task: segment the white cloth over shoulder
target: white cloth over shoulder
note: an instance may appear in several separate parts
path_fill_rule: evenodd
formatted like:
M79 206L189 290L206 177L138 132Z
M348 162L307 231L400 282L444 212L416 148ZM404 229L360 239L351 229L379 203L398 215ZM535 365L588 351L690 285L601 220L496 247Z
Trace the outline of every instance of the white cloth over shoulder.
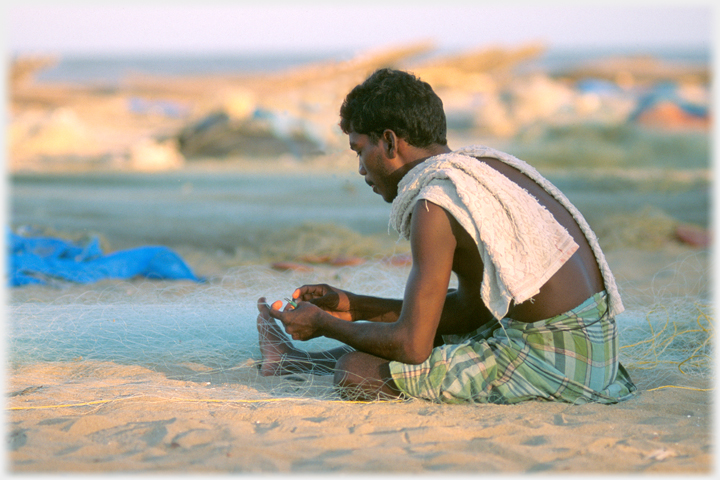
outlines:
M600 268L608 295L609 314L613 317L624 310L614 279L595 235L580 212L561 192L530 165L506 153L482 146L469 146L451 153L435 156L416 166L405 175L398 185L398 194L392 205L390 224L404 238L410 237L410 219L413 207L418 200L425 199L442 207L451 213L476 242L484 267L481 291L482 300L496 318L501 319L507 314L511 302L522 303L538 293L540 288L572 255L579 247L572 237L533 196L499 172L476 158L485 157L495 158L519 170L548 192L571 213L589 242Z

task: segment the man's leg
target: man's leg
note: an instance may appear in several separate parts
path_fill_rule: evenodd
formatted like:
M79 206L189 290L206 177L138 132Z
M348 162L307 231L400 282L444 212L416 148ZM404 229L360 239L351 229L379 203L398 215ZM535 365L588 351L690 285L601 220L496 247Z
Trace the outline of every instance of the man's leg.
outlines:
M260 371L263 376L285 375L295 373L334 374L334 382L343 398L355 400L373 400L398 397L402 394L397 388L391 376L387 360L369 354L353 351L348 345L322 352L308 352L295 348L290 339L273 318L267 318L260 314L257 318L257 325L259 336L259 344L262 357Z
M381 399L391 399L400 397L401 393L398 389L390 373L388 360L358 351L351 351L340 358L335 366L334 383L344 399L370 401Z
M261 313L257 318L257 325L259 337L259 343L262 359L260 366L260 372L263 376L284 375L295 373L310 373L322 375L328 375L333 373L337 360L353 350L349 347L343 346L323 352L308 352L295 348L289 337L278 325L274 319L264 317Z

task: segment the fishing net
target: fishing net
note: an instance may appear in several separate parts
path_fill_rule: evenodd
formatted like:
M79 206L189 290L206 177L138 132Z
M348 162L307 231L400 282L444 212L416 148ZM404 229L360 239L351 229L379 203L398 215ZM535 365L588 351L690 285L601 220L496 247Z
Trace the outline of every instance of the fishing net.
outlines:
M668 388L695 388L708 391L712 382L714 369L714 303L711 296L710 266L705 255L688 254L655 273L649 285L638 286L629 281L620 284L621 292L627 308L618 318L621 342L620 352L622 361L634 375L634 380L641 390Z
M107 281L91 287L77 285L28 287L8 304L7 356L11 377L9 389L13 408L34 408L116 401L137 396L167 400L217 402L226 404L298 398L341 401L326 371L316 370L275 377L263 377L258 370L257 298L265 296L270 302L288 297L301 284L326 283L354 292L401 299L409 269L378 259L353 267L318 267L308 271L276 271L266 266L250 265L235 268L202 284L162 281ZM617 318L621 337L621 359L641 391L657 388L705 388L712 375L714 324L712 303L706 293L708 268L703 257L691 256L657 274L650 287L641 288L620 283L627 310ZM320 352L340 346L335 340L320 338L294 344L307 351ZM679 295L667 285L684 282L691 294ZM23 406L23 395L34 392L32 405Z
M253 399L294 396L311 396L319 398L338 398L332 388L331 376L306 374L264 379L259 373L257 362L260 358L256 320L258 315L257 299L263 295L271 301L287 297L301 284L326 282L375 295L401 297L404 286L404 268L390 265L379 260L359 267L335 268L315 268L309 272L278 272L268 267L255 265L240 267L200 285L184 282L141 281L127 282L103 282L106 288L71 286L49 302L42 300L44 292L35 286L37 297L29 289L23 293L24 301L8 305L8 358L13 376L27 381L33 373L59 369L54 389L79 382L102 383L108 379L110 371L132 378L129 372L163 382L151 386L153 395L175 397L178 384L194 387L221 386L210 395L217 399ZM304 349L319 351L341 345L331 339L319 338L301 344Z

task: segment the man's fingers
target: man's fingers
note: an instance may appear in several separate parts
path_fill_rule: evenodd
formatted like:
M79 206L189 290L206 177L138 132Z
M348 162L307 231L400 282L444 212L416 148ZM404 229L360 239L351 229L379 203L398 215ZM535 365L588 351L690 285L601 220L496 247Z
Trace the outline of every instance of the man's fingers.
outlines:
M271 317L278 319L282 321L282 319L280 316L282 312L279 310L282 305L282 301L278 300L271 304L267 303L265 297L261 297L258 301L258 310L263 314L269 315Z
M311 299L323 296L327 293L323 285L305 285L300 288L295 290L292 295L294 299L295 298L301 299L307 301Z
M281 300L276 301L272 304L267 303L266 298L262 297L257 301L258 308L262 308L279 310L279 309L282 304Z

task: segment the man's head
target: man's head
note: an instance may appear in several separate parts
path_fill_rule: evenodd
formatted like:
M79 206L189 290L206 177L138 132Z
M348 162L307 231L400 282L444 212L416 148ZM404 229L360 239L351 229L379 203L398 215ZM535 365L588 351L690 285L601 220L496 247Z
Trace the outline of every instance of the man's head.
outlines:
M368 135L376 144L385 130L392 130L398 136L414 147L426 148L432 145L447 146L446 131L446 118L441 100L427 83L406 72L388 69L382 69L376 71L366 80L351 91L344 100L340 112L341 117L340 128L347 134L354 132Z
M383 69L377 71L348 94L341 108L341 127L348 136L351 149L357 153L359 162L359 172L364 178L366 183L387 202L392 202L397 195L398 183L407 171L426 158L450 151L446 139L446 121L441 100L428 84L405 72Z

